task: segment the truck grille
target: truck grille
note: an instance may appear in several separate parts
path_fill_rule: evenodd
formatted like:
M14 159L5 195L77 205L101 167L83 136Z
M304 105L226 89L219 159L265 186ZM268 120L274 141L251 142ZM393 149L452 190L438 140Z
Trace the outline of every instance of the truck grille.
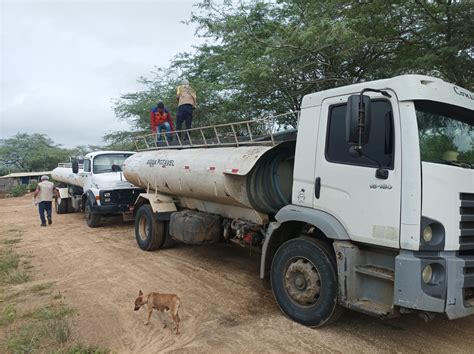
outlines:
M461 257L465 260L464 273L464 282L463 286L464 294L464 300L465 306L474 306L474 256L468 256L466 257Z
M470 193L460 193L461 206L460 207L460 221L459 225L460 231L460 235L459 239L460 245L460 250L469 250L474 249L474 194Z
M104 204L133 204L137 198L140 193L144 193L144 189L138 189L135 188L131 189L126 189L116 190L102 191L100 192L101 196L101 202Z

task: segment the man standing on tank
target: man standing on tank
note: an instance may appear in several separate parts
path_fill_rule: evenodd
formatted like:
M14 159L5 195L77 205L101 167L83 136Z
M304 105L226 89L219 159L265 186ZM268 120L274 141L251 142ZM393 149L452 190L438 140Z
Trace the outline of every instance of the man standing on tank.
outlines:
M189 81L187 79L183 79L180 86L178 86L176 99L177 99L178 106L176 120L176 130L181 130L184 121L187 130L192 128L193 109L195 109L197 102L197 98L196 91L189 85ZM180 133L181 140L187 140L187 134Z

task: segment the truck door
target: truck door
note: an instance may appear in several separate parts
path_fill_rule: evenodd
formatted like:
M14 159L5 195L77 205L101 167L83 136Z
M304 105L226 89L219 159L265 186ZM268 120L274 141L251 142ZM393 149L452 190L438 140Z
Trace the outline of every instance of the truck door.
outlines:
M315 192L313 198L313 207L327 212L336 217L346 229L352 240L390 247L399 247L401 187L401 152L399 136L400 136L398 103L394 93L390 99L376 95L372 96L372 122L368 145L364 145L363 152L373 160L378 161L384 170L388 171L388 177L384 179L376 178L377 163L365 157L354 157L350 152L350 146L346 141L346 128L345 119L347 96L327 99L323 101L318 133L317 152L315 167Z
M83 172L79 173L80 178L84 179L83 180L83 188L84 192L85 192L91 188L92 167L92 163L91 159L86 158L85 160L84 158Z

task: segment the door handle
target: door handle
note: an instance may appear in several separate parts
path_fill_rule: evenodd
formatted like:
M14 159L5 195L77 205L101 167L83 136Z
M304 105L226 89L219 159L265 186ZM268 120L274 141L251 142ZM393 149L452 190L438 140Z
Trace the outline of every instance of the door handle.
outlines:
M321 182L321 178L319 177L317 177L315 181L315 196L318 200L320 196Z

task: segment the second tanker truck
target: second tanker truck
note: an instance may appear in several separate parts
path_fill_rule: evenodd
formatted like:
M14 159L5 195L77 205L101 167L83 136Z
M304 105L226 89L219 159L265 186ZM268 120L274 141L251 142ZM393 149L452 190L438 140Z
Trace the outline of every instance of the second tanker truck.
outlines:
M80 165L78 159L74 159L71 163L61 163L52 172L52 177L61 184L57 187L59 196L55 201L56 212L60 214L77 211L84 211L86 222L89 227L96 227L100 225L103 217L121 215L125 220L133 218L133 204L137 197L143 190L131 184L123 178L122 164L126 158L130 157L134 152L122 151L99 151L88 153L82 160Z
M149 251L169 246L175 240L191 244L216 242L224 239L261 251L261 279L269 279L276 302L287 316L304 325L318 327L336 320L344 307L384 318L417 311L428 319L438 313L453 319L474 314L474 108L473 93L433 77L408 75L342 87L307 95L303 99L296 132L280 135L272 134L279 125L278 121L256 121L193 129L186 132L188 140L167 141L160 146L143 138L142 149L124 162L124 175L128 181L147 190L135 202L135 237L140 248ZM266 126L270 133L262 138L254 136Z

